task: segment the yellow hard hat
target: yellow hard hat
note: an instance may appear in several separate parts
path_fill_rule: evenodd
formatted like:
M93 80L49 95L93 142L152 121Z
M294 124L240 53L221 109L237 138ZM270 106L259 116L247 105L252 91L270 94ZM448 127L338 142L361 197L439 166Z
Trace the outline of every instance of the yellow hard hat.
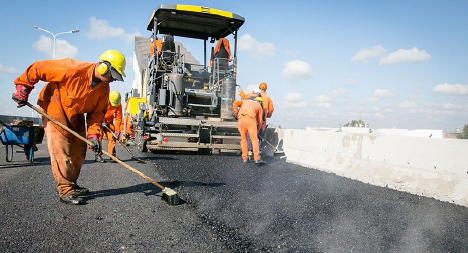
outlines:
M126 76L124 72L126 64L125 56L118 51L116 50L106 50L99 58L103 61L109 62L114 69L121 75L126 78Z
M112 91L111 93L110 91L109 97L109 101L111 105L111 106L116 107L121 105L121 97L120 93L116 91Z

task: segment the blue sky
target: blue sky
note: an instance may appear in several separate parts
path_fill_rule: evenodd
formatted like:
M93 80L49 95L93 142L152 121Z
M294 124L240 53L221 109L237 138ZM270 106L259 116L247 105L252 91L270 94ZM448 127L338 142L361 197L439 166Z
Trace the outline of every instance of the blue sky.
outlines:
M322 127L337 127L354 119L361 119L373 128L441 129L449 132L468 124L468 15L468 2L463 1L288 1L178 1L179 4L199 5L232 12L244 17L246 22L239 32L238 63L238 84L248 91L262 82L266 82L275 106L275 112L268 123L289 128ZM31 110L26 108L17 109L10 96L14 91L13 80L23 72L31 62L52 58L52 36L29 26L34 25L55 33L78 29L79 33L57 35L56 58L70 57L86 61L97 61L100 54L107 49L117 49L127 57L127 77L123 83L113 82L110 89L123 93L130 90L134 76L132 70L133 35L149 37L150 32L146 30L147 23L154 9L160 4L175 2L134 1L81 1L77 2L57 1L8 1L2 4L0 71L0 84L6 92L0 95L3 101L0 105L1 114L31 116ZM202 41L183 41L184 45L202 63ZM43 84L38 84L30 98L34 103Z

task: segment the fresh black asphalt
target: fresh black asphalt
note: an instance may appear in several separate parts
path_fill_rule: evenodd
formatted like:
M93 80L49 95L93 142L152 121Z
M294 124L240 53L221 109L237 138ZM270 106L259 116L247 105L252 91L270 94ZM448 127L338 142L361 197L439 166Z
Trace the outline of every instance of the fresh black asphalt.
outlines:
M140 164L130 158L123 148L118 147L118 156L129 165L162 184L176 190L184 203L177 206L170 206L160 199L161 191L155 186L116 163L94 163L93 155L89 152L78 183L92 190L85 206L73 206L59 203L46 146L40 143L35 164L29 164L23 154L15 153L13 163L5 162L5 148L0 145L0 252L468 252L468 208L385 188L373 186L320 171L291 164L276 158L267 158L267 165L259 167L254 164L243 164L239 156L231 155L218 155L141 153L134 147L130 147L135 155L146 160L148 164Z

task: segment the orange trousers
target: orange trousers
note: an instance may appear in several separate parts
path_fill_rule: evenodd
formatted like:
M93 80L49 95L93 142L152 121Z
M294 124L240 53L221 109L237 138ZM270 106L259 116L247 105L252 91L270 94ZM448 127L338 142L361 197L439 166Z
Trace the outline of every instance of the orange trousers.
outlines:
M58 131L46 117L42 118L46 133L48 149L50 156L52 172L56 182L56 187L60 197L65 197L75 193L76 183L86 156L87 144L74 136L68 138ZM81 136L85 137L86 132L78 132Z
M116 145L116 141L114 141L112 133L110 132L106 129L102 129L101 142L102 143L102 138L103 140L104 136L107 138L108 142L108 153L115 155L116 153L115 147ZM108 124L109 128L113 131L115 130L115 128L113 124ZM102 146L102 144L100 145Z
M125 134L129 139L133 138L133 132L132 128L133 128L131 123L130 121L130 117L131 116L127 115L124 117L125 123Z
M254 160L260 160L259 147L259 143L257 125L257 121L251 117L247 115L242 117L238 120L238 129L240 133L241 137L241 142L242 158L244 161L248 160L248 146L247 133L249 134L252 144L253 151L254 155Z

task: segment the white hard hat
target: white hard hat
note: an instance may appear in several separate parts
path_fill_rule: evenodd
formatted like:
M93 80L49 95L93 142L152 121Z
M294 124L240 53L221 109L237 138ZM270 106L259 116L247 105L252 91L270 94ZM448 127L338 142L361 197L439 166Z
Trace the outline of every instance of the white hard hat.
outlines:
M252 93L257 94L261 94L261 92L259 88L256 88L252 90Z

